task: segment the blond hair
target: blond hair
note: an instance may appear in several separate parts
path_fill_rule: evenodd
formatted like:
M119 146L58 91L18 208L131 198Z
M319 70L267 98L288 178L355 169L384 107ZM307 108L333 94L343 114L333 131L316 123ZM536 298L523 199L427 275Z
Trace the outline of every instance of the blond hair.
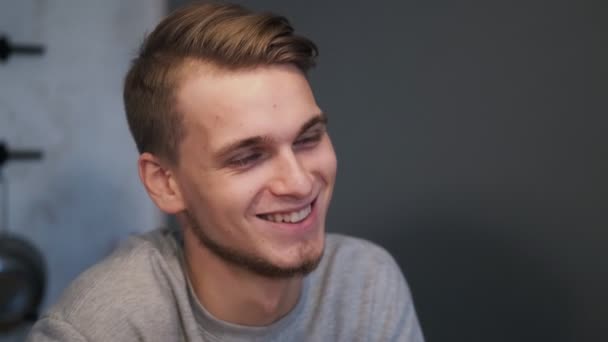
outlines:
M269 13L256 13L237 5L213 3L198 3L178 9L162 20L151 34L147 36L125 79L123 98L129 127L140 153L149 152L157 155L173 163L178 163L178 146L185 133L180 114L175 106L175 92L180 80L179 71L187 60L197 60L208 63L221 70L235 70L251 68L263 65L282 64L293 64L305 73L314 65L318 52L316 45L309 39L295 34L292 27L286 18Z

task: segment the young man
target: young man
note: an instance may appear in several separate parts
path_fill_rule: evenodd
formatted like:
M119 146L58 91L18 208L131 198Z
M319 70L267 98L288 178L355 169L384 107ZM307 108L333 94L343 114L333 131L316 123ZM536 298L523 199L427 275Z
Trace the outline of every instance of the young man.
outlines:
M180 9L164 19L145 41L125 80L124 98L129 125L140 153L139 175L151 199L164 212L176 215L181 229L162 229L131 239L110 256L84 273L70 287L61 299L33 328L29 341L423 341L408 287L396 263L383 249L359 239L325 233L325 219L336 177L336 158L327 130L327 118L317 105L305 74L318 54L314 43L294 33L286 19L268 14L256 14L235 5L199 4Z

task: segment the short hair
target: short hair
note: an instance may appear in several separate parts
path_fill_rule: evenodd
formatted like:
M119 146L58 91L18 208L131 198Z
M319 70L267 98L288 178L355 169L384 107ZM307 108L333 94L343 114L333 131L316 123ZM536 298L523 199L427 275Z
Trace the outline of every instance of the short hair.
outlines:
M165 17L144 41L126 76L123 95L128 124L139 153L149 152L157 155L172 163L179 163L178 147L185 134L182 117L176 107L176 92L180 78L180 71L189 60L202 61L220 70L230 71L253 68L264 65L285 64L293 64L305 74L315 63L318 52L316 45L307 38L294 34L294 30L287 19L267 12L256 13L238 5L215 3L196 3L177 10Z

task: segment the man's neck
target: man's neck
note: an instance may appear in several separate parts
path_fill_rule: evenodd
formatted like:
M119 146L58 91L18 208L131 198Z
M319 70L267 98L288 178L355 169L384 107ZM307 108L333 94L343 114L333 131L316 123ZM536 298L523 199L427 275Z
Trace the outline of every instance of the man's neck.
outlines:
M298 301L302 286L302 277L282 278L271 278L262 276L238 266L228 263L200 244L198 240L185 229L184 234L184 254L186 262L188 275L194 291L199 301L215 318L232 323L250 326L261 326L268 325L282 318L294 308Z

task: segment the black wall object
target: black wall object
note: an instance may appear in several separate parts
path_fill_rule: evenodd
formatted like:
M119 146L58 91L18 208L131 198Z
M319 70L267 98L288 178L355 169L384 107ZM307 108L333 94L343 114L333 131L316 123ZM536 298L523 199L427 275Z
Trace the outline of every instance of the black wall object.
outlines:
M23 238L8 232L9 226L0 226L0 332L7 332L19 326L24 322L31 322L37 320L39 307L43 298L46 286L46 268L43 256L34 244ZM5 163L11 160L30 161L42 159L42 152L34 150L11 150L5 143L0 141L0 173ZM8 225L8 212L4 212L4 221L1 225ZM3 187L5 194L1 200L8 201L6 183ZM1 177L0 181L5 181Z
M5 62L10 56L14 54L29 55L40 55L44 53L44 49L41 45L23 44L14 44L10 41L8 37L4 36L0 36L0 62Z

